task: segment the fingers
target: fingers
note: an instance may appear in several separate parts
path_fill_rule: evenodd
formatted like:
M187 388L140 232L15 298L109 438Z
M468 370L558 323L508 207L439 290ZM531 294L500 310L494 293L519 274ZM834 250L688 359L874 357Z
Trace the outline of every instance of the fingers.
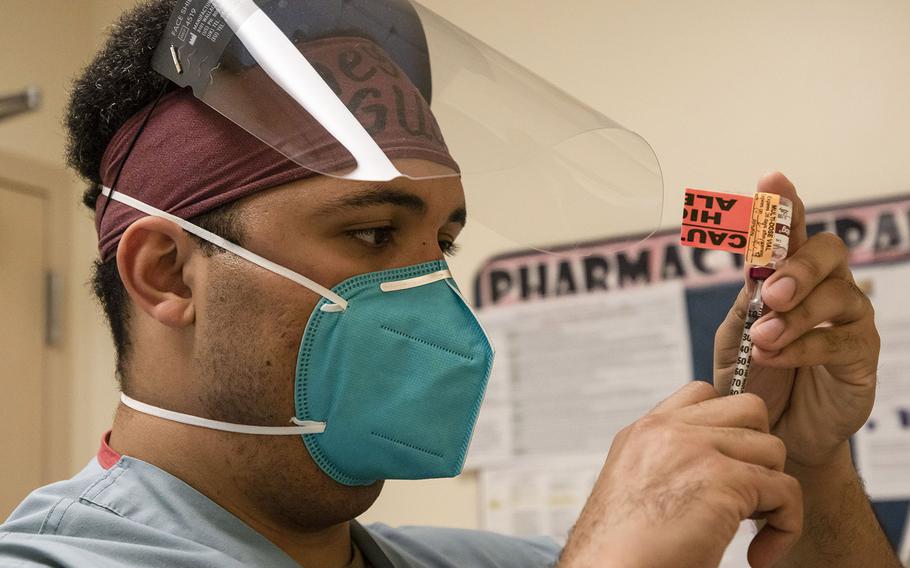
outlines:
M871 303L866 296L853 282L839 278L829 278L817 286L805 299L788 312L768 314L757 321L751 329L751 336L755 345L767 352L771 352L780 350L821 324L828 322L835 324L849 324L871 316L873 309Z
M713 386L708 383L701 381L692 381L658 404L650 413L660 413L672 411L692 405L700 402L719 397L719 395Z
M736 360L739 353L740 344L749 298L745 287L740 290L739 295L715 334L714 349L714 387L724 394L728 391L733 375L722 371L728 369L732 372L732 365Z
M868 355L878 353L880 340L877 332L871 322L864 321L836 327L821 327L810 331L780 351L767 351L757 347L753 349L753 361L763 367L784 368L796 368L817 365L824 365L829 368L842 366L851 372L837 374L843 380L848 380L852 377L859 379L866 379L876 371L877 357Z
M775 274L768 279L762 290L762 298L767 307L779 312L785 312L791 310L801 302L822 282L831 276L852 282L852 276L847 265L848 251L842 240L831 233L820 233L810 239L778 268Z
M700 426L737 428L744 428L765 433L769 432L769 420L767 406L761 398L753 394L744 394L731 397L720 397L700 402L678 410L674 413L675 417L688 424Z
M754 568L763 568L772 566L782 559L793 545L798 541L803 525L803 504L801 488L797 480L786 474L757 466L751 466L745 475L749 484L757 490L755 511L768 522L753 540L749 548L748 556L749 564Z
M778 471L783 471L786 460L786 446L781 439L773 435L742 428L704 428L704 435L714 438L715 447L726 456L741 462L749 463Z
M744 286L740 291L735 301L731 307L725 319L724 324L735 323L734 330L737 336L741 333L741 329L735 329L736 327L740 327L744 324L747 313L748 304L750 300L750 293L749 286Z

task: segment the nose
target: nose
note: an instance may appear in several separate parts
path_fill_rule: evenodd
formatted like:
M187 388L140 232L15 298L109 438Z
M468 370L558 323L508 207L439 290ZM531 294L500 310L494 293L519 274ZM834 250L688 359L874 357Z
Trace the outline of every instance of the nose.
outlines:
M437 235L434 231L433 233L415 235L413 242L408 243L402 247L401 251L402 256L401 261L403 265L415 265L433 261L444 260L444 255L440 249Z

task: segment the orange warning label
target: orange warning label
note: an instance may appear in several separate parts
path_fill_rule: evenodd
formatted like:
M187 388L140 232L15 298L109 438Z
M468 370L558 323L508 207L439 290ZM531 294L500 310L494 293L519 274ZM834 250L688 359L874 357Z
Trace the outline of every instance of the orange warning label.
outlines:
M687 189L686 193L680 242L685 246L700 248L722 250L745 255L745 263L754 266L771 266L786 257L789 246L790 225L793 211L792 204L778 195L769 193L756 193L754 198L736 194Z
M743 255L747 248L751 214L753 207L753 198L748 196L695 189L686 189L681 234L681 243L686 246L729 251Z
M768 193L757 193L753 200L745 262L754 266L764 266L769 264L774 260L775 238L778 227L778 222L781 205L780 195ZM787 235L789 235L789 228L787 227ZM784 248L783 255L787 254Z

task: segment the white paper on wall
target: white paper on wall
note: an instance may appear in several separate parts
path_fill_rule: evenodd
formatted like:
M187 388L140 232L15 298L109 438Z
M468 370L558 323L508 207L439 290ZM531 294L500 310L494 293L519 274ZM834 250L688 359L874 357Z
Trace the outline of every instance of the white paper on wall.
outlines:
M496 346L497 353L487 395L469 454L468 467L481 467L519 456L583 453L605 454L616 432L648 412L652 407L691 379L691 355L683 285L678 281L611 294L593 295L498 308L479 313Z
M910 267L902 265L856 269L855 274L858 283L867 290L876 308L876 321L882 341L875 406L868 421L854 437L853 444L859 471L865 482L867 492L873 500L897 500L910 498L910 301L907 296L910 283Z

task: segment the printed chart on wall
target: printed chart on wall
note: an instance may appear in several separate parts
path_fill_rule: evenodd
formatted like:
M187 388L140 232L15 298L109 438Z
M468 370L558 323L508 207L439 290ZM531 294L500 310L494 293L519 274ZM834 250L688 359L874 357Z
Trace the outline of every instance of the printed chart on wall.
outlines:
M519 536L545 534L563 543L593 486L615 433L638 418L673 391L692 379L711 380L714 334L743 284L742 257L725 251L681 247L678 231L666 231L643 241L637 237L596 242L554 254L526 251L494 257L479 270L473 290L481 319L497 349L497 357L466 465L479 473L482 527ZM878 397L872 415L853 441L856 462L890 542L904 555L910 556L910 303L901 295L910 283L910 195L897 198L814 211L807 214L808 233L836 232L848 245L857 282L874 302L882 344ZM756 528L746 521L726 553L723 568L746 568L745 553Z

